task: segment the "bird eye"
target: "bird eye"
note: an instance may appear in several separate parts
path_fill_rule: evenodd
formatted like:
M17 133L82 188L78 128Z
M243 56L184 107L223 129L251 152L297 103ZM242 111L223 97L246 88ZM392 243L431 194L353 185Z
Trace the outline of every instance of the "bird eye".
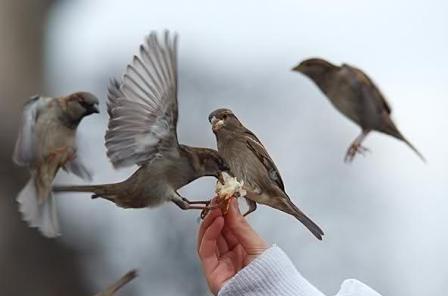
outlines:
M223 117L224 120L227 119L228 115L226 114L224 114Z

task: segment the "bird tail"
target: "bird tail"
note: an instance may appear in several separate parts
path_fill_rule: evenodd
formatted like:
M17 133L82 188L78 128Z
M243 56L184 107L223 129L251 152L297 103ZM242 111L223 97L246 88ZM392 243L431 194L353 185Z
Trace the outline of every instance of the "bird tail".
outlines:
M102 292L95 295L96 296L111 296L115 294L119 289L131 281L139 275L135 269L128 272L124 275L118 280L114 283L108 287Z
M67 186L61 185L63 186L53 186L52 191L55 192L88 192L93 193L92 197L96 197L103 196L107 195L107 186L109 185L83 185Z
M308 230L312 232L312 233L317 239L322 240L322 235L323 237L324 233L321 228L308 217L296 206L291 202L293 201L288 200L289 215L290 214L292 215L301 222Z
M425 158L416 148L416 147L409 142L398 129L392 121L390 120L386 127L383 131L384 132L387 134L400 140L403 142L417 154L422 161L426 163L426 159Z
M59 226L56 209L56 203L50 191L44 200L39 200L36 188L36 183L34 173L28 182L18 195L17 200L19 204L19 211L21 212L23 220L27 222L32 227L38 228L43 235L49 238L53 238L60 235Z

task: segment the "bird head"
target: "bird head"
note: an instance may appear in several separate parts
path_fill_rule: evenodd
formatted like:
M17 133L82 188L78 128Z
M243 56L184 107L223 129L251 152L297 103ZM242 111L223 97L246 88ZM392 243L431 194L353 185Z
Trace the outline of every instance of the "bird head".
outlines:
M327 61L323 59L317 58L312 58L303 61L293 68L292 67L292 71L300 72L301 73L311 78L312 79L320 77L323 74L327 73L332 70L337 68L338 67L334 65Z
M217 153L212 153L214 154L210 154L210 156L206 161L206 167L209 171L213 171L215 176L218 178L220 177L222 172L226 172L228 173L230 172L230 168L225 160Z
M213 132L216 133L220 132L222 130L233 130L242 127L242 125L238 119L233 113L230 109L221 108L214 111L209 115L209 122L211 123Z
M99 103L98 98L92 94L87 92L77 92L62 98L65 102L64 107L65 105L65 111L69 117L71 121L75 122L79 122L82 118L89 115L93 113L99 113L98 107Z
M216 178L220 178L221 172L225 172L230 173L230 168L225 160L220 156L216 150L205 148L194 148L195 153L197 156L198 164L200 168L197 169L201 174L211 176L215 176Z

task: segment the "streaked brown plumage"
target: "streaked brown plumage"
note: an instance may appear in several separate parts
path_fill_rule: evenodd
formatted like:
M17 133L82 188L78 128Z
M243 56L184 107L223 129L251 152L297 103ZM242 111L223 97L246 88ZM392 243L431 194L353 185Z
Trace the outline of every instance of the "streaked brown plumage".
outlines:
M347 161L352 161L357 153L361 153L368 150L360 145L370 131L375 130L387 134L404 142L425 162L424 156L401 134L391 118L391 109L385 98L378 88L368 76L361 70L346 64L339 66L334 65L322 59L316 58L306 60L302 61L299 65L293 68L294 71L300 72L310 78L320 89L340 112L361 127L362 132L351 145L348 150L345 159Z
M109 286L104 290L103 291L96 294L93 296L110 296L115 295L116 292L125 285L127 284L138 276L137 271L138 270L132 270L128 272L115 282Z
M13 158L17 165L29 167L31 174L31 179L18 196L19 208L24 220L28 222L30 226L39 228L42 234L48 237L56 237L59 233L55 204L51 192L51 186L54 178L60 168L71 172L84 179L91 179L90 175L83 165L76 156L76 144L75 139L77 126L84 117L94 113L98 113L98 99L92 94L85 92L78 92L67 96L54 98L39 96L32 97L25 105L22 117L22 124L15 148Z
M251 131L244 127L230 109L217 109L209 115L209 120L217 140L218 151L222 157L226 160L234 176L239 180L244 180L244 188L247 192L246 200L249 206L248 214L256 209L256 203L264 204L289 214L295 217L313 233L315 237L321 240L324 233L319 227L298 208L294 204L286 193L280 174L275 164L258 138Z
M115 168L138 164L140 168L126 180L120 183L88 186L55 186L53 191L93 192L95 197L101 197L111 201L120 207L131 208L153 207L170 200L183 209L204 209L208 202L204 201L191 202L178 194L177 190L192 181L203 176L219 177L221 171L229 170L226 163L214 149L198 148L179 144L176 131L178 114L177 91L177 61L176 44L177 37L171 38L167 31L164 35L161 43L153 31L146 39L145 44L141 46L139 56L135 56L123 77L122 82L112 80L108 92L108 111L110 118L106 138L107 154Z

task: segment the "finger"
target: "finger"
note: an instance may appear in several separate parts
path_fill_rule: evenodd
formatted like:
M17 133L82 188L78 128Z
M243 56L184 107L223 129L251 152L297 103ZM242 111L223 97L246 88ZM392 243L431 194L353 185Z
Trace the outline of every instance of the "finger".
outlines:
M230 252L229 253L229 257L232 261L234 263L232 263L237 272L241 270L243 267L247 265L247 263L245 260L245 259L247 256L247 254L243 247L239 244Z
M239 241L235 235L233 234L231 229L226 225L224 225L224 227L222 231L223 236L227 243L229 249L233 249L235 246L239 244Z
M257 250L266 249L267 245L265 241L257 234L247 222L245 218L241 214L239 210L238 205L236 200L232 200L230 204L229 210L225 218L225 222L238 241L242 244L245 249L249 251L252 250Z
M219 196L216 196L212 198L211 201L210 205L215 205L219 204L220 200Z
M229 246L226 240L223 235L222 230L221 233L217 240L217 245L219 253L219 255L221 255L227 253L229 250Z
M221 233L221 231L224 225L224 219L218 215L214 220L210 226L209 226L205 232L198 251L200 259L201 259L204 270L206 273L211 272L215 269L218 264L217 252L217 240Z
M199 247L203 236L206 230L211 224L215 219L217 217L223 214L219 208L216 209L214 209L209 212L204 219L201 224L198 232L197 245L199 249Z

